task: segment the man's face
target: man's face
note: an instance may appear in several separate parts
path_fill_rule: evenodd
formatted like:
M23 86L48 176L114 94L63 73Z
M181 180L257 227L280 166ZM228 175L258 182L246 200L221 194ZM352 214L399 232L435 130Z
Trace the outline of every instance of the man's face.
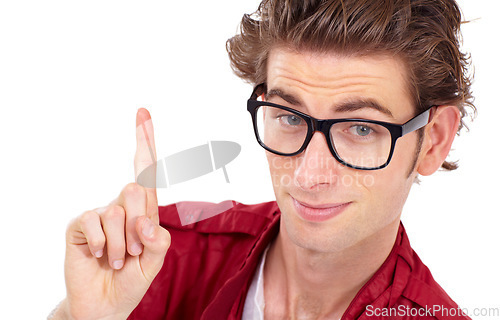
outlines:
M266 152L276 198L282 213L282 231L298 246L316 251L327 252L339 251L357 244L370 236L386 232L386 228L397 224L416 173L408 174L414 163L418 140L416 131L404 136L397 141L393 157L387 168L373 171L356 170L342 165L335 160L330 152L324 134L315 132L306 150L297 156L286 157ZM345 57L332 54L320 54L308 52L294 52L276 47L271 51L268 62L267 101L296 109L318 119L361 118L403 124L416 114L408 90L404 65L392 56ZM389 110L393 116L370 107L356 108L338 108L354 101L366 101L370 100Z

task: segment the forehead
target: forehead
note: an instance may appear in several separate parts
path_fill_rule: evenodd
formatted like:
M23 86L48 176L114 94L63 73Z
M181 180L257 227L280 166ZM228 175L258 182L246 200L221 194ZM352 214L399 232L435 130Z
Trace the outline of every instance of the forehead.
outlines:
M273 48L270 53L268 61L267 82L269 90L277 89L281 90L292 96L310 112L314 111L318 112L326 106L333 108L337 105L356 100L372 100L390 110L397 119L407 117L415 113L409 90L406 66L401 60L393 56L378 54L362 56L348 56L331 53L322 53L303 51L294 51L282 48Z

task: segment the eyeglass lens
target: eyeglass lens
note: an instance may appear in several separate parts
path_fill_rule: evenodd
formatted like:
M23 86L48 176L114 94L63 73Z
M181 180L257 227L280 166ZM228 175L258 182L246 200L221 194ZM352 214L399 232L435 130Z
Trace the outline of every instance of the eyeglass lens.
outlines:
M372 168L380 166L387 162L391 149L392 139L390 131L385 127L380 125L361 121L348 121L344 122L338 122L331 126L329 133L332 146L340 159L349 164L357 167L368 168ZM277 152L287 154L291 154L300 150L306 140L308 131L308 123L306 119L295 113L282 109L270 106L260 106L256 112L256 126L260 140L269 148Z

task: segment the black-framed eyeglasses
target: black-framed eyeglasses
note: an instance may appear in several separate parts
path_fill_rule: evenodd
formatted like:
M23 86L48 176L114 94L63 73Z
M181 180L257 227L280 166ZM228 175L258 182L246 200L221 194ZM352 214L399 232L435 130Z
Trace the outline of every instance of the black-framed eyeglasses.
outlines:
M330 152L337 161L348 167L363 170L376 170L386 167L392 158L397 139L430 123L432 106L408 121L402 125L366 119L317 119L294 109L268 102L256 100L267 91L266 86L264 82L256 87L247 102L247 109L251 114L255 133L257 140L262 147L275 154L283 156L294 156L303 152L308 145L314 133L318 131L324 133Z

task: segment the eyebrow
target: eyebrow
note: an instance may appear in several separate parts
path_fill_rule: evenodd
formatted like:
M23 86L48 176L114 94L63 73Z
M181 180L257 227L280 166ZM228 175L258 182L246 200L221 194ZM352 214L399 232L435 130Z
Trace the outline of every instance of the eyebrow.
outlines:
M374 100L370 99L354 99L349 101L341 103L335 107L335 111L340 112L351 112L363 109L373 109L384 114L390 116L388 117L394 118L392 113L388 108L384 107ZM302 106L301 101L292 95L286 93L280 89L271 89L265 94L266 100L276 96L291 104L295 106Z
M303 104L298 100L298 99L291 95L286 93L279 89L273 89L271 90L270 90L265 94L266 100L276 96L279 97L289 103L293 105L299 106Z
M377 102L373 100L369 99L358 99L343 103L337 106L336 109L337 112L350 112L358 110L367 108L376 110L394 119L394 117L391 111L385 107L384 107Z

